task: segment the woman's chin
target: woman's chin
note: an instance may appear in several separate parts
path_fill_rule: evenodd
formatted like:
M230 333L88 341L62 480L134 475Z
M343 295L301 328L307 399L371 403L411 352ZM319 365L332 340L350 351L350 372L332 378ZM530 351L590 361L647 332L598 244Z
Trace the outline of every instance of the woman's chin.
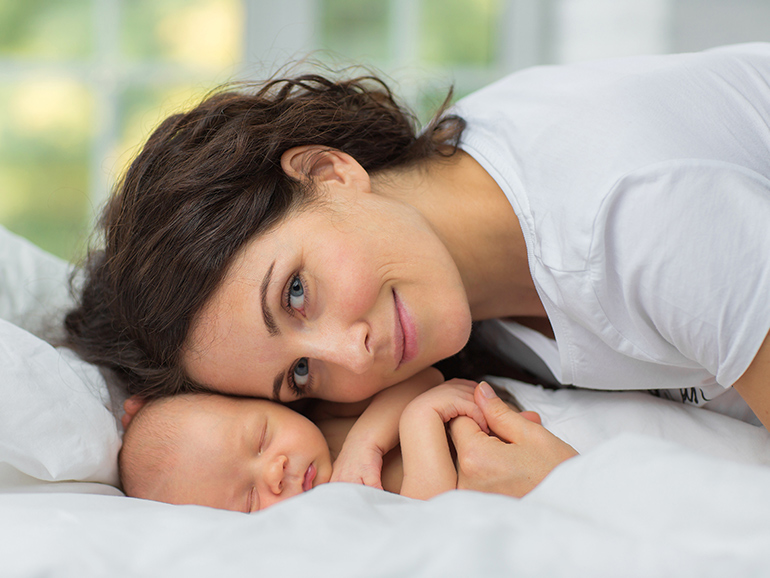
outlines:
M446 353L441 359L453 356L461 351L467 344L470 338L472 329L472 320L469 308L466 315L458 315L454 321L446 327L445 335Z

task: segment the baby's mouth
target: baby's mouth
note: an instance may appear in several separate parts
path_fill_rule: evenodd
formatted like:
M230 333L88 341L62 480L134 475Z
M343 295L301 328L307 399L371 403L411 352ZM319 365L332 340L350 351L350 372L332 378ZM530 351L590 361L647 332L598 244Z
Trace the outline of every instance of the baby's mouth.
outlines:
M304 492L312 489L313 485L312 485L317 473L317 470L312 462L307 469L304 476L303 481L302 487Z

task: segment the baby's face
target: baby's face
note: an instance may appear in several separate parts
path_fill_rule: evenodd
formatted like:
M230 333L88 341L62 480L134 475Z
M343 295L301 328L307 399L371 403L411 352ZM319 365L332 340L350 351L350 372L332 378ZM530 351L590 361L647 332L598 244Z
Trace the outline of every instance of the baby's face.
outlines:
M320 430L308 419L288 408L273 402L255 399L238 399L214 395L210 396L193 396L179 401L180 407L169 408L181 412L177 421L180 441L161 483L154 486L151 496L142 497L177 504L195 504L243 512L253 512L299 494L330 480L332 468L328 446Z

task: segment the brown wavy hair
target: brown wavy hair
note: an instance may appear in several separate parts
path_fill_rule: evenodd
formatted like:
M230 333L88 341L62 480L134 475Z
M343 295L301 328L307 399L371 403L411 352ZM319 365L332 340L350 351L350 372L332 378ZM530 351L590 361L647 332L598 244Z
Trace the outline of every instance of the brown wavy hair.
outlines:
M373 75L337 80L316 73L287 78L277 78L260 85L238 83L215 91L188 112L169 116L156 128L117 185L101 216L96 247L89 250L83 266L85 279L78 292L78 304L65 318L68 345L87 361L115 370L129 394L154 397L206 389L188 378L182 370L180 354L193 319L221 283L232 260L248 241L274 227L293 212L313 202L313 187L288 177L281 168L281 155L294 146L315 144L338 149L353 156L369 173L411 165L432 157L454 155L465 123L461 118L444 113L451 100L451 91L428 127L418 133L417 117L398 102L385 82Z

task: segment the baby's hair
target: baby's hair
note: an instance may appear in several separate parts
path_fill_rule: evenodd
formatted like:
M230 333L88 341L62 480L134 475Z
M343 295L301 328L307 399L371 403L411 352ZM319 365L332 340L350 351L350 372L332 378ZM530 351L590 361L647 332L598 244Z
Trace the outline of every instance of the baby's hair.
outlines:
M170 396L148 401L130 421L123 437L123 445L119 453L118 462L121 486L126 495L136 497L146 496L157 479L174 467L174 459L179 447L180 435L178 424L173 418L175 410L169 402Z

